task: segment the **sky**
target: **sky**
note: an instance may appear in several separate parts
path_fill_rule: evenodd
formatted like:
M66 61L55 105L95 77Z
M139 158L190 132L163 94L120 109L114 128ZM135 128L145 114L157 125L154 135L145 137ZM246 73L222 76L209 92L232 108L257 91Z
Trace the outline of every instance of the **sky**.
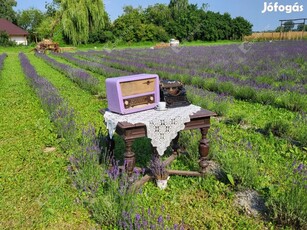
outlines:
M307 18L307 0L281 0L277 1L271 0L272 1L258 0L189 0L189 4L196 4L200 7L204 3L210 4L208 10L222 13L228 12L233 18L239 16L243 17L253 24L253 31L260 31L275 30L280 24L280 20L284 20L302 18ZM135 7L141 6L145 8L150 5L153 5L157 3L168 4L171 0L144 0L140 1L130 0L105 0L104 2L106 10L112 21L114 20L123 13L123 6L127 5L131 5ZM17 0L17 7L13 8L17 11L20 10L25 10L33 7L40 10L45 11L45 2L49 3L53 0Z

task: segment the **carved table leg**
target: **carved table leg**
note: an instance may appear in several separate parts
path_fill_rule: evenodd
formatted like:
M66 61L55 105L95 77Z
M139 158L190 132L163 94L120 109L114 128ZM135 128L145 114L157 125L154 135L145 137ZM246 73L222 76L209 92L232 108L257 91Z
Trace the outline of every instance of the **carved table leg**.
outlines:
M135 158L135 154L132 150L132 146L133 140L125 140L126 147L126 151L124 155L125 164L125 168L128 174L128 176L131 176L133 172L134 166L135 168L135 163L136 159Z
M177 136L173 139L172 144L173 154L178 155L179 155L179 152L178 151L180 147L178 143L179 137L180 137L180 133L178 132Z
M208 166L207 159L209 152L209 141L206 137L208 132L208 128L202 128L200 129L202 137L202 138L199 143L199 149L200 159L199 164L200 168L200 172L203 173L205 172L205 168Z
M151 144L152 153L152 157L161 157L159 155L156 147L153 147Z

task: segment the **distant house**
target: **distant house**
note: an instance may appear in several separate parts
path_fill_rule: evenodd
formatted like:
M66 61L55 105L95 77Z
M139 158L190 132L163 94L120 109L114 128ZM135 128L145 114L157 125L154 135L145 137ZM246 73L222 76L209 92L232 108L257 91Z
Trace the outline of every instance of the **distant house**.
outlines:
M5 19L1 19L0 17L0 31L2 31L6 32L9 36L11 41L15 41L18 45L19 44L27 45L27 38L28 32L25 30L17 26L11 22Z

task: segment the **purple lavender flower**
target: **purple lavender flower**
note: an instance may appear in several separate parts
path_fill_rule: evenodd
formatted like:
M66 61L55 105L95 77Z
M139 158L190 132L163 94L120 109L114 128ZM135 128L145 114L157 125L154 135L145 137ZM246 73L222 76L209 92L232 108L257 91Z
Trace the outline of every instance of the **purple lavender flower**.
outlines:
M184 75L189 77L198 76L205 78L213 78L218 79L218 82L227 82L237 86L247 86L257 90L265 90L298 92L303 94L307 94L307 90L296 79L305 79L304 71L300 69L302 60L306 60L307 46L305 42L297 42L273 43L260 43L253 44L253 52L245 53L240 52L237 45L206 47L186 47L180 54L180 58L174 58L174 52L170 49L157 50L139 49L114 50L110 53L103 51L98 51L84 52L76 54L87 60L99 63L113 68L135 72L155 72L165 78L173 76L179 77ZM280 73L280 68L285 69L290 69L297 73L294 80L293 74L285 73ZM281 79L291 83L287 87L280 84L276 84L280 76L285 76ZM287 60L297 60L290 62Z
M74 68L70 66L63 63L58 62L54 59L51 58L44 54L36 53L35 55L41 58L48 64L54 68L61 72L67 76L73 81L77 83L80 87L86 90L87 90L93 94L97 94L100 91L99 86L99 80L80 68Z
M161 224L163 223L163 218L161 214L158 218L158 223Z
M68 110L65 104L58 91L49 81L42 77L38 75L36 71L29 61L25 54L21 53L19 55L19 60L20 58L21 65L30 85L31 85L36 92L37 94L40 98L45 109L50 113L51 117L51 118L54 122L58 121L56 116L54 117L55 113L56 114L60 115L62 111L66 111L67 112Z
M155 156L153 156L152 160L150 162L150 166L151 174L157 179L166 179L168 176L168 172L165 165L164 164L160 158L161 157Z
M292 165L296 168L294 168L294 172L299 174L304 175L307 177L307 169L306 165L305 165L302 163L301 162L298 166L296 165Z
M99 63L91 61L83 60L76 58L73 54L69 53L63 53L61 54L53 54L55 55L63 58L85 69L98 73L105 75L108 77L116 76L121 75L127 75L127 72L125 71L121 71L121 70L106 66L106 65ZM79 55L81 54L79 53L78 53Z
M4 59L8 56L6 55L8 54L4 53L0 55L0 71L1 71L3 67Z

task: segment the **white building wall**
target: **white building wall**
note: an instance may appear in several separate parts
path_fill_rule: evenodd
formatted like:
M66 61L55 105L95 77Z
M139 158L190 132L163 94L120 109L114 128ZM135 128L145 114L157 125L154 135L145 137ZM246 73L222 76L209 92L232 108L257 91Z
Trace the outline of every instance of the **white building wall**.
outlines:
M11 41L15 41L18 45L23 44L23 45L27 45L27 41L26 37L22 36L11 36L10 39Z

